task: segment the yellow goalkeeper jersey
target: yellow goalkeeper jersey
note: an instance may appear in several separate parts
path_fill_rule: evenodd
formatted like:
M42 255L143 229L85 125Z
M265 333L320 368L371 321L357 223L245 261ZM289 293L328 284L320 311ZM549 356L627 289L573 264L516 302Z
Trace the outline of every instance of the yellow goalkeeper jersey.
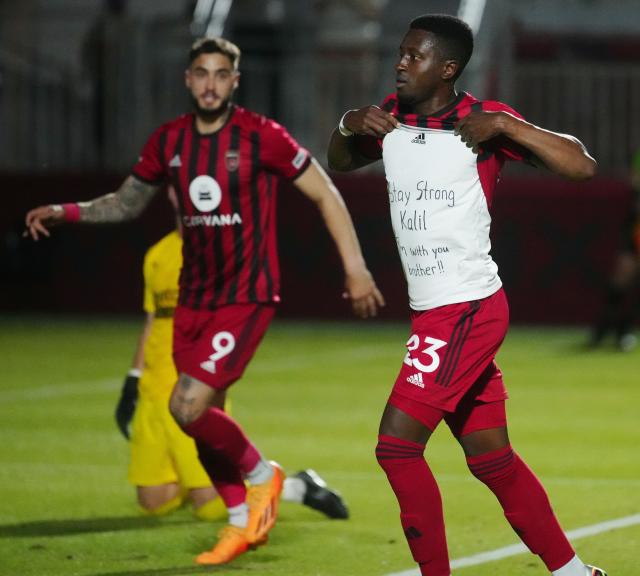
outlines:
M149 249L145 255L143 268L144 278L144 310L149 313L153 313L155 317L152 323L144 348L144 370L139 385L139 393L150 399L168 397L177 379L177 375L172 357L173 316L178 302L179 276L182 265L182 237L175 231L163 238Z

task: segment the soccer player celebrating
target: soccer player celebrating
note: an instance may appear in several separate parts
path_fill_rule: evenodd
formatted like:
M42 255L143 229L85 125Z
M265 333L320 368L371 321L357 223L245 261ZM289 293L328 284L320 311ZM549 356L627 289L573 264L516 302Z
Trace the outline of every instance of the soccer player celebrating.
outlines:
M396 68L396 93L386 98L381 108L370 106L346 112L332 136L328 153L331 168L348 171L382 158L386 175L392 223L407 282L412 322L408 351L381 419L376 455L399 501L401 522L412 554L424 576L451 576L440 492L423 454L427 441L442 419L462 446L471 473L494 492L514 530L555 576L604 576L604 571L584 564L576 555L560 527L541 483L509 444L505 411L506 389L494 358L508 327L508 305L489 251L490 207L499 172L505 160L524 160L576 180L593 177L597 165L577 139L535 127L503 103L478 100L454 86L472 53L473 37L470 28L456 17L426 14L413 20L401 43Z
M177 229L164 237L147 251L143 264L145 322L136 349L131 369L125 379L116 410L116 422L121 432L130 442L129 480L136 488L138 502L143 512L154 515L164 515L181 506L187 498L191 501L195 516L205 520L217 520L226 516L226 508L198 459L195 442L181 430L169 413L169 396L178 376L172 358L173 317L178 301L179 276L182 265L182 227L178 221ZM282 500L302 503L321 512L330 518L348 519L348 510L340 495L328 487L322 478L312 470L306 470L284 479ZM169 187L169 198L177 211L177 197L174 187Z
M185 80L196 110L161 126L149 139L132 173L118 190L89 202L44 206L31 210L26 217L27 228L34 240L49 235L48 227L66 222L98 223L124 221L138 216L163 183L171 182L177 189L183 231L183 256L178 305L174 315L173 354L179 377L170 398L170 411L182 429L196 441L200 460L229 511L229 521L212 550L200 554L195 561L202 564L222 564L266 542L277 515L284 474L280 467L263 457L238 424L222 410L226 388L239 379L262 338L274 314L280 288L275 227L275 193L273 175L288 179L317 205L340 254L345 274L345 294L360 317L374 316L384 302L364 262L353 224L339 193L317 162L276 122L232 104L232 96L239 83L240 49L224 38L198 40L190 50Z

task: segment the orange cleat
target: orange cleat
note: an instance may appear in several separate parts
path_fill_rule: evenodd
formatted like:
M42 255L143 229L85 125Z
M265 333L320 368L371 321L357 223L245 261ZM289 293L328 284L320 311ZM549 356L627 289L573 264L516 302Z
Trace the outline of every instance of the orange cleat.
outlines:
M266 538L268 533L275 524L278 512L280 495L282 490L285 477L285 473L280 465L272 461L271 464L274 469L274 475L268 482L250 487L247 492L247 503L249 507L249 515L247 531L247 537L250 543L258 545L262 544Z
M266 543L266 539L262 542L254 544L249 543L246 529L227 524L218 534L218 541L211 550L200 554L196 557L195 562L202 565L217 565L227 563L249 550L254 548L258 545Z

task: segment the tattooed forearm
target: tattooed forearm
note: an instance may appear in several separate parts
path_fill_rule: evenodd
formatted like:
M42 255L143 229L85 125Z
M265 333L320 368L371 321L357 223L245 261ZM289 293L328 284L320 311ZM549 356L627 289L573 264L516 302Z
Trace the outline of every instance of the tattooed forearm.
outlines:
M129 176L117 191L97 198L91 201L78 203L80 208L80 218L81 222L98 223L119 222L133 219L139 215L147 205L159 187L138 181L134 176Z

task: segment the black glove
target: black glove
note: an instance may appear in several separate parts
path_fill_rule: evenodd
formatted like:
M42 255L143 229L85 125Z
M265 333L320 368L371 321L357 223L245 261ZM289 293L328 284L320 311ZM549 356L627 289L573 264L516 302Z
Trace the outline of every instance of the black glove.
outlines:
M116 408L115 417L118 428L128 441L130 434L129 428L135 409L138 396L138 385L139 377L134 375L128 374L125 379L121 392L121 395Z

